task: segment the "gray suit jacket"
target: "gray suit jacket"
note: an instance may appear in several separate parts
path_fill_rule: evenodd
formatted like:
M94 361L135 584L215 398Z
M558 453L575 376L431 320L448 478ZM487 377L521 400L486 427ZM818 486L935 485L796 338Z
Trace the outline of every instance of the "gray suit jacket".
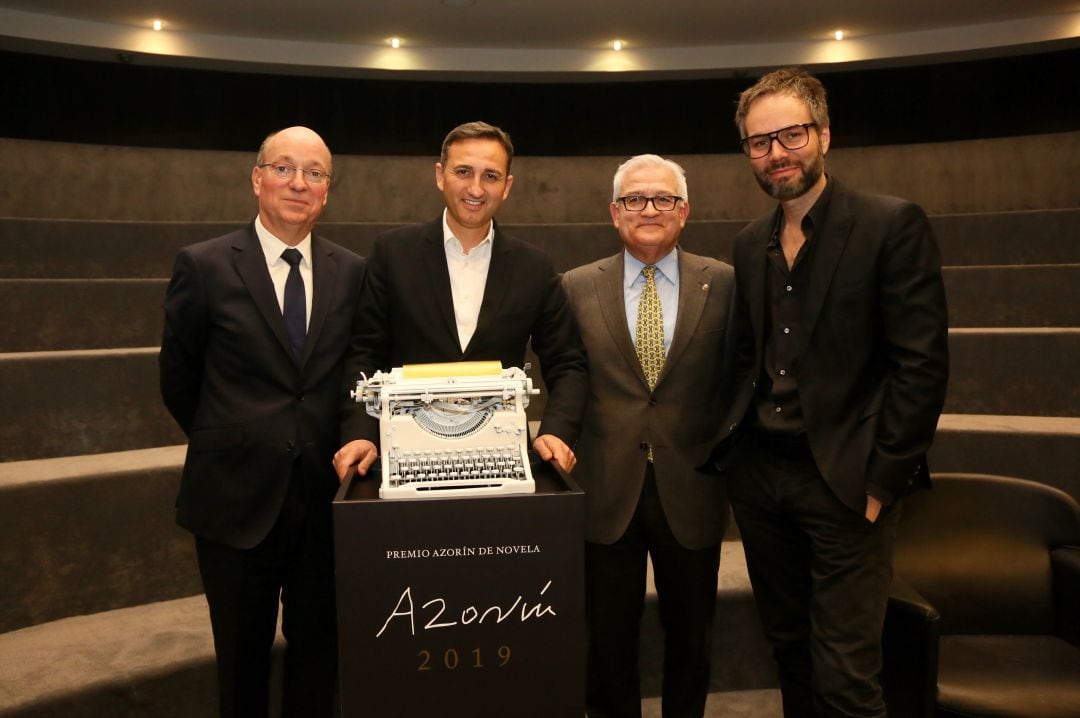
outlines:
M606 545L618 540L629 525L641 493L647 460L644 446L653 446L655 474L664 511L676 539L687 548L701 548L719 543L725 530L727 511L723 481L697 471L718 439L731 398L731 362L735 345L733 320L734 269L718 260L695 255L679 248L680 287L678 313L673 341L654 392L649 390L634 349L627 323L622 286L624 252L568 272L562 279L585 344L589 370L588 397L580 438L575 447L578 463L573 475L586 492L586 539Z

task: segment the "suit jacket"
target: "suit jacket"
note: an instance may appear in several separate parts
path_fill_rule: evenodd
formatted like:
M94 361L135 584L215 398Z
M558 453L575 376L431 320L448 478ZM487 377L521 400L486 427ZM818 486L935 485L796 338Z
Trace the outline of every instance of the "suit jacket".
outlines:
M548 393L540 433L554 434L572 446L579 428L586 369L584 352L563 291L549 257L537 247L504 234L496 223L490 263L477 326L468 346L462 352L457 331L441 216L432 222L393 229L377 236L369 259L367 280L353 332L345 378L347 390L354 390L360 376L410 363L500 360L504 367L523 366L530 337ZM378 443L378 422L351 400L344 407L343 440L362 438Z
M679 300L673 339L655 389L650 391L636 354L627 323L623 290L624 252L568 272L563 279L589 358L588 396L581 435L575 451L579 461L573 475L586 492L586 539L608 545L619 539L631 521L642 490L647 459L646 444L653 447L655 477L664 512L675 538L688 549L702 548L720 543L728 514L723 482L695 470L709 454L730 404L731 359L735 346L733 315L734 273L729 265L679 249Z
M164 303L165 325L159 361L161 391L166 406L190 440L177 503L177 522L201 537L240 548L254 547L270 532L283 504L294 459L301 456L308 476L324 482L327 501L332 498L338 484L330 462L339 445L339 410L345 352L364 274L364 259L322 238L312 237L313 297L308 336L301 360L294 359L263 252L252 224L242 230L183 248L177 256Z
M868 489L888 503L930 482L925 458L944 402L948 371L947 314L940 255L929 221L920 207L903 199L854 192L830 176L827 180L834 185L826 217L812 239L816 244L803 317L806 331L795 370L808 440L818 469L835 494L855 512L864 513ZM750 406L764 356L766 249L777 215L773 212L752 222L737 236L734 254L740 312L749 325L741 351L743 383L737 415L744 415Z

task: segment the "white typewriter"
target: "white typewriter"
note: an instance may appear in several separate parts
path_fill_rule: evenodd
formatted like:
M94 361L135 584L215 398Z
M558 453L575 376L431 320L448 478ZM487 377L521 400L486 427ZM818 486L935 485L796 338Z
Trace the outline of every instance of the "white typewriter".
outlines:
M498 361L416 365L407 365L360 380L351 395L358 402L363 402L369 415L380 419L381 465L380 498L428 498L473 495L534 493L535 485L527 454L528 432L525 409L531 395L540 394L521 368L503 369Z

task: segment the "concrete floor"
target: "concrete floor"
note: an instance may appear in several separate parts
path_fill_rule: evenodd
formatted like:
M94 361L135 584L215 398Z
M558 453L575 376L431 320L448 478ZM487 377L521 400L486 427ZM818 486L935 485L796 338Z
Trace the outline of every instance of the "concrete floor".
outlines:
M766 689L764 690L730 691L710 694L706 705L705 718L782 718L780 692L776 689ZM646 698L642 702L642 718L661 718L661 698Z

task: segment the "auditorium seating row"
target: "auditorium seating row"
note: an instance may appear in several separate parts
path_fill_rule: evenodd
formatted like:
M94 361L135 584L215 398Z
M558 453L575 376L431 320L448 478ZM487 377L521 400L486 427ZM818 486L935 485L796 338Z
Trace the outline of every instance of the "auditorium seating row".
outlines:
M98 213L84 199L65 204L60 192L0 188L0 295L7 317L0 335L0 578L0 716L201 716L213 701L212 650L190 537L173 524L172 507L183 457L183 440L158 400L156 357L161 328L161 299L177 248L235 228L248 219L254 204L244 184L251 160L247 155L72 146L0 140L26 174L44 157L63 180L101 188ZM1014 138L971 145L836 150L835 171L850 182L914 198L926 205L942 248L950 309L952 366L948 399L931 459L934 470L997 473L1034 479L1080 497L1080 389L1069 378L1080 343L1080 200L1075 189L1033 181L1030 173L998 170L1046 139ZM619 241L605 218L614 158L521 158L514 172L538 185L537 197L518 190L506 204L504 228L547 249L560 271L615 252ZM438 207L427 160L382 158L368 185L359 181L367 158L340 158L347 180L335 188L321 233L364 255L378 230L433 217ZM718 604L713 690L752 690L776 686L770 656L760 636L738 540L725 541ZM739 157L681 158L690 173L693 212L682 242L690 250L727 259L737 229L765 206ZM661 635L655 611L649 610L644 627L643 686L646 695L658 696ZM965 159L969 186L943 191L949 177L936 176L922 184L911 162L945 162ZM415 175L421 186L412 207L390 189L396 179ZM183 182L205 185L184 208L176 189ZM1075 155L1080 132L1063 138ZM1041 152L1040 161L1068 163Z

